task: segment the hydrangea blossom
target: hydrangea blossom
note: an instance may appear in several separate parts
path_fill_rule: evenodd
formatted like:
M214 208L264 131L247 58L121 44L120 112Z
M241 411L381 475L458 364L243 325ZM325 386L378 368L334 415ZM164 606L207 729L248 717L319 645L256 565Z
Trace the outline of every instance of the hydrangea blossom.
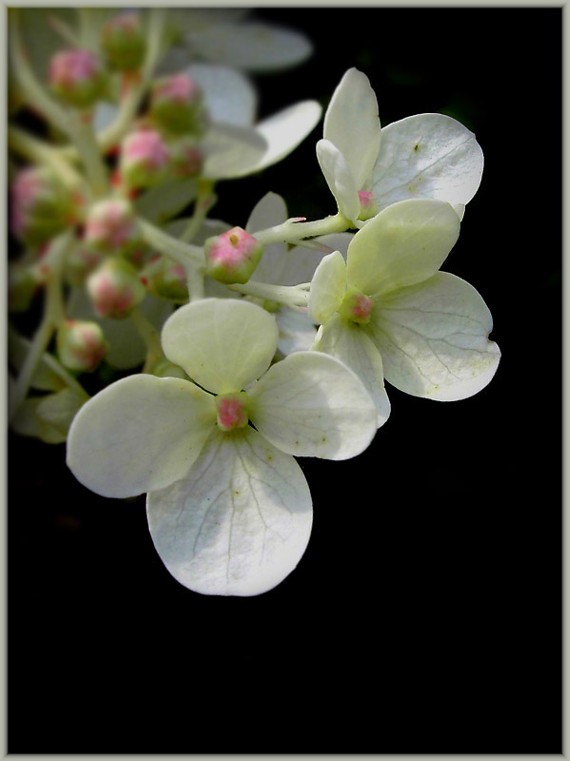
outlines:
M341 212L358 227L380 210L400 200L422 197L448 201L462 217L465 204L473 198L480 184L483 168L483 153L473 133L452 117L440 114L422 114L409 117L381 128L376 96L366 75L355 68L347 71L333 94L324 118L323 138L317 144L317 156L324 176Z
M348 248L346 262L339 251L328 255L318 267L312 282L309 307L314 320L321 325L314 347L340 358L358 373L375 399L381 417L386 401L383 379L411 395L446 401L468 398L487 385L496 371L500 357L498 345L487 338L493 326L490 312L478 292L462 279L439 270L459 237L460 220L449 204L441 201L415 199L396 203L381 212L355 235Z
M312 506L308 485L293 456L312 456L340 460L356 456L369 445L376 431L373 402L358 377L335 358L316 352L299 352L271 366L277 344L277 327L273 316L248 301L205 299L179 308L166 322L161 335L166 358L183 368L190 380L142 375L129 376L107 387L85 404L75 418L68 439L68 465L78 479L89 488L108 497L126 497L148 492L147 511L151 536L163 562L176 579L189 588L206 594L251 595L270 590L295 568L308 544L312 522Z

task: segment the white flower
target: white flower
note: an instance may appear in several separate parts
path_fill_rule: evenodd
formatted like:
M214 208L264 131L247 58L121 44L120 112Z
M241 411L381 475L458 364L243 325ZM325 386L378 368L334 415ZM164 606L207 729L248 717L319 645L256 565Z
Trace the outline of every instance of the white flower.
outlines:
M309 541L312 522L312 505L307 482L293 456L313 456L341 460L357 455L369 445L375 433L374 406L359 378L339 361L319 352L300 352L272 365L277 343L277 329L274 317L253 303L229 299L205 299L179 308L165 324L161 340L167 358L184 369L193 381L140 374L115 382L90 400L74 419L68 439L68 465L85 486L107 497L128 497L148 491L147 510L151 535L158 552L169 571L184 586L204 594L255 595L271 589L296 567Z
M450 205L442 201L414 199L396 203L381 212L356 233L348 248L346 263L339 251L325 257L319 266L312 281L309 308L314 320L321 324L314 348L340 358L360 376L376 401L380 418L385 414L386 397L383 385L383 377L397 388L412 395L446 401L466 398L478 392L490 382L498 366L500 354L497 344L487 338L493 326L490 312L477 291L455 275L438 271L458 239L460 221Z
M461 218L465 206L475 194L480 184L483 168L483 153L473 133L453 118L440 114L420 114L402 119L381 129L376 96L366 75L352 67L346 72L334 93L325 114L323 137L317 144L317 157L327 183L336 200L340 211L358 227L382 209L398 201L413 198L433 198L451 203Z

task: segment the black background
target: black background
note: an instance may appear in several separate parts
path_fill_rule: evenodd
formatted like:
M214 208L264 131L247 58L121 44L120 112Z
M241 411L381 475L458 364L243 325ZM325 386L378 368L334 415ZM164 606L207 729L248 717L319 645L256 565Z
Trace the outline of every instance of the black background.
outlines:
M10 753L263 753L374 754L561 753L561 261L561 8L309 8L257 9L255 15L303 30L316 44L311 61L284 73L257 77L262 116L303 98L316 98L325 106L345 70L354 64L368 75L377 94L383 124L420 112L446 112L473 129L486 155L483 181L465 216L460 239L444 267L478 288L492 312L503 357L494 381L474 398L449 404L416 399L389 389L393 414L363 456L341 463L301 459L314 499L314 530L309 547L297 569L277 589L256 598L209 598L189 592L170 577L154 550L147 530L143 498L123 501L101 499L78 484L64 466L65 448L10 436L8 450L8 749ZM317 165L314 147L322 124L289 159L253 179L220 185L215 215L243 225L253 204L269 189L285 196L291 215L323 216L336 210Z

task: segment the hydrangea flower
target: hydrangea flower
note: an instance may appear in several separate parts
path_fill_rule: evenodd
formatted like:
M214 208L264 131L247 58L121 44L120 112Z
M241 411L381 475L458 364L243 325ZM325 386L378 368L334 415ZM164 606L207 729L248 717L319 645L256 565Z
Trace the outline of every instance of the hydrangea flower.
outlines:
M168 359L185 370L190 380L139 375L126 377L102 390L79 411L69 432L67 461L73 473L85 486L106 497L126 497L148 492L147 512L151 536L159 555L172 575L183 585L200 593L239 596L259 594L274 587L296 567L309 541L312 523L312 503L306 479L293 456L312 456L340 460L356 456L368 446L376 431L373 402L358 377L337 359L318 352L300 352L272 365L277 343L277 327L273 316L252 302L206 298L181 307L169 318L162 331L163 349Z
M473 133L456 120L443 114L421 114L405 118L382 128L378 113L378 101L367 76L355 67L345 73L333 95L324 117L323 139L317 142L317 156L324 176L341 212L358 227L380 210L397 201L413 198L432 198L449 202L461 217L465 206L474 196L480 184L483 168L483 153Z
M488 384L497 368L501 354L497 344L487 338L493 326L490 312L478 292L463 280L439 269L457 241L460 225L459 218L448 203L435 200L412 199L389 206L357 232L348 247L346 263L339 251L325 257L317 269L311 285L309 309L314 320L321 325L314 348L340 358L359 375L375 399L381 416L386 400L383 379L410 395L445 401L461 399L475 394Z

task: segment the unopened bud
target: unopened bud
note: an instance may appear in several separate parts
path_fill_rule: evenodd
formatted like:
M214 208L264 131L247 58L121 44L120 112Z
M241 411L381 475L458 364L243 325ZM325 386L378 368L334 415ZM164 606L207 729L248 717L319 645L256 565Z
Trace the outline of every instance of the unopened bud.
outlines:
M49 71L49 82L56 95L67 104L79 109L87 109L94 105L103 95L107 84L107 75L101 59L94 53L88 50L80 49L72 49L58 52L50 58Z
M148 287L149 291L162 298L179 303L185 303L188 299L188 294L187 275L183 266L165 259L157 264L152 263L150 268L151 270L147 279Z
M145 58L147 45L139 14L134 12L124 12L110 19L103 25L101 35L101 46L107 61L112 68L119 71L134 71L140 68Z
M10 263L8 273L8 308L9 312L23 312L28 310L41 282L36 270L17 262L18 263Z
M87 278L86 285L94 310L98 316L119 319L127 317L132 311L145 298L146 290L140 280L139 273L133 265L121 258L108 258Z
M72 249L68 255L65 262L64 275L66 282L71 285L76 286L83 284L86 278L102 261L104 255L85 245L80 245Z
M170 152L160 133L151 129L141 129L127 135L121 145L119 170L122 180L129 189L136 189L150 187L163 180L170 163Z
M108 346L102 329L96 322L80 320L67 320L58 330L56 337L56 348L60 361L66 368L78 372L92 372L96 369L107 352Z
M263 247L255 238L240 227L235 227L226 232L206 240L204 247L207 265L206 274L222 283L246 283L253 273L263 253Z
M182 138L171 144L171 167L172 173L176 176L186 178L195 177L201 174L204 161L204 157L202 152L193 138Z
M124 199L104 199L93 204L88 211L85 225L84 238L85 244L102 253L120 254L131 250L140 244L140 235L135 213L132 204Z
M72 196L53 171L45 167L30 167L19 172L11 186L11 201L10 224L13 233L23 241L32 245L38 245L44 243L74 223L76 213Z
M174 134L189 134L195 136L201 136L207 127L207 117L201 88L187 74L181 73L156 80L151 88L150 107L150 115L161 127Z

